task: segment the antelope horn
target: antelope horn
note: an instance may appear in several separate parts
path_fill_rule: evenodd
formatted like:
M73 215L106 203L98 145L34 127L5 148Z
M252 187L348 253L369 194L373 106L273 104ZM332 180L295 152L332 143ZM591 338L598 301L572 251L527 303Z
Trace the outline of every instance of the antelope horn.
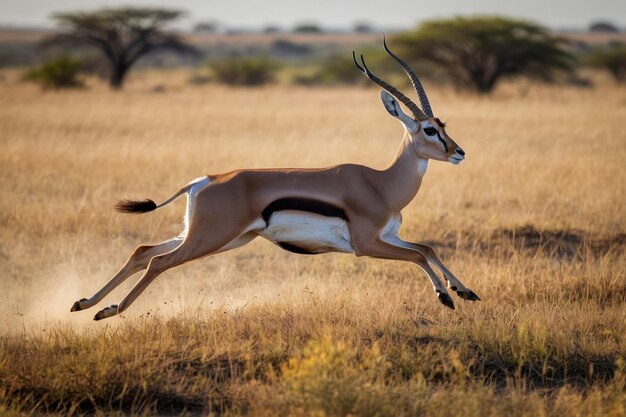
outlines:
M417 105L395 87L384 81L372 73L368 68L362 55L360 55L362 67L357 61L354 49L353 51L353 60L358 69L371 80L383 88L404 104L413 114L418 119L424 119L427 117Z
M385 36L383 33L383 45L386 52L400 64L410 79L413 86L417 94L424 112L428 117L434 117L430 104L425 91L418 77L414 71L409 67L409 65L402 60L391 51L386 44Z

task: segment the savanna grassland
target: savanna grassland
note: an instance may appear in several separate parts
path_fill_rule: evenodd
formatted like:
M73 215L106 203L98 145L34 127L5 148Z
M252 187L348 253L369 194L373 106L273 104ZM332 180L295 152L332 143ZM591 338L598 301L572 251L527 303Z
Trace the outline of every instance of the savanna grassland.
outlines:
M459 278L483 299L474 303L455 298L455 312L439 304L425 275L414 265L334 254L307 257L289 253L259 239L244 248L177 267L161 275L123 316L93 323L94 312L121 299L138 277L129 280L93 309L69 314L71 303L96 291L117 271L137 244L164 240L180 233L185 198L146 216L116 214L111 206L119 197L164 199L195 177L242 167L324 166L352 161L383 169L394 157L403 129L383 109L376 89L273 87L246 89L188 85L180 74L137 72L124 91L113 93L95 82L88 90L43 92L7 73L0 84L0 289L0 412L5 415L157 414L281 416L622 416L626 414L626 129L626 91L599 77L595 88L509 84L485 98L427 85L435 113L448 123L448 131L468 154L461 166L432 162L416 200L405 210L401 237L431 243Z

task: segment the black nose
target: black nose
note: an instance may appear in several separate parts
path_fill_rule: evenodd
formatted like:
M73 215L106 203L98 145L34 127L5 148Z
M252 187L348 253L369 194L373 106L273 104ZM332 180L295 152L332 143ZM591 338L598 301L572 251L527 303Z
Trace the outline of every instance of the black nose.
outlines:
M461 155L464 156L465 154L465 153L461 148L457 148L456 152Z

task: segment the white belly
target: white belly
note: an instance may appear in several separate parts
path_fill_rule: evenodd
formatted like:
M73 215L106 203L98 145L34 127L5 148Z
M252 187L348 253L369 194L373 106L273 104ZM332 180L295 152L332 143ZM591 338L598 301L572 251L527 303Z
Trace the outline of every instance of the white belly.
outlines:
M402 217L399 213L397 216L391 218L385 226L381 232L380 239L389 243L393 243L400 238L397 237L397 235L400 227L402 223Z
M346 221L337 217L329 217L301 211L285 210L273 213L266 228L256 231L259 235L275 243L286 243L313 253L337 252L354 253L350 243L350 235Z

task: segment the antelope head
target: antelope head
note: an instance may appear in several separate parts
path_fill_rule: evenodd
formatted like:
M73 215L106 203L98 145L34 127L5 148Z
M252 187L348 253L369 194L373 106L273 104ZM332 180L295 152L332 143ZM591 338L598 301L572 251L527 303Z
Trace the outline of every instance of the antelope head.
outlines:
M353 59L359 70L375 83L383 88L381 92L381 99L387 112L401 122L405 129L417 156L421 158L447 161L456 165L465 159L465 153L445 131L445 124L435 117L425 91L415 72L402 60L389 49L383 35L383 45L386 52L400 64L410 79L421 104L422 109L395 87L376 76L369 70L361 54L361 65L357 61L355 52L353 50ZM398 102L402 102L410 111L412 115L405 114Z

